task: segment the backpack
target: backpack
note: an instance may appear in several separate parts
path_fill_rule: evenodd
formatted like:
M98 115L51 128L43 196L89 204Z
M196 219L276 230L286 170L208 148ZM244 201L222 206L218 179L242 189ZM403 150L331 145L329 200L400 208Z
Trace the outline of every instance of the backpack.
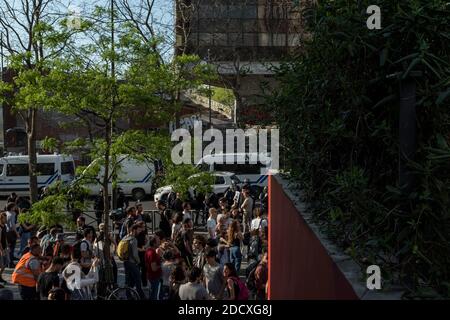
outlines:
M79 254L77 255L81 255L81 245L83 242L86 243L88 242L85 240L80 240L76 242L75 243L73 246L73 250ZM88 250L91 254L89 247L88 245Z
M127 261L129 258L129 240L122 239L119 243L117 249L117 255L121 261Z
M239 289L238 291L239 291L236 297L236 300L248 300L249 298L249 291L244 282L239 278L235 277L231 277L233 280L237 285Z

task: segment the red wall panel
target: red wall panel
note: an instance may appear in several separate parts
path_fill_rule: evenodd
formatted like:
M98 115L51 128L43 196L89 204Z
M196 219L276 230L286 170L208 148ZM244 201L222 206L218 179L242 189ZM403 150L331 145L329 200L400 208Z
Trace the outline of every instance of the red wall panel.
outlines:
M326 250L287 196L275 178L271 176L269 182L269 276L268 295L270 300L286 299L284 300L303 299L358 299L350 284L328 254Z

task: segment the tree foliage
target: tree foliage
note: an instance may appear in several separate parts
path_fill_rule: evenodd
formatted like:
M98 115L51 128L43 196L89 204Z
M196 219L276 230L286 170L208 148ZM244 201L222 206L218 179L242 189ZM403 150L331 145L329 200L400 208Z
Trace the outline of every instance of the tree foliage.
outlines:
M305 192L306 200L312 203L316 218L336 241L363 264L379 264L382 268L385 280L399 281L417 295L425 296L426 290L435 290L433 295L450 296L450 290L450 169L449 163L450 149L450 7L447 1L440 0L388 1L353 1L322 1L303 12L311 38L304 43L304 53L285 62L276 70L280 87L269 100L270 108L280 127L281 139L286 167ZM418 148L414 158L407 163L414 175L415 183L412 192L403 192L398 179L399 151L399 83L414 74L417 87ZM374 3L382 8L382 30L370 30L366 28L366 8Z

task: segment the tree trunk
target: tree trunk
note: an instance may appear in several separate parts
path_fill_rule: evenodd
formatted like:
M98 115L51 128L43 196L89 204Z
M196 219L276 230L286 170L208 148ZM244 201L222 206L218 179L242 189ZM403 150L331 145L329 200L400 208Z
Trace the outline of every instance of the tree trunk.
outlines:
M35 203L38 199L38 188L36 166L37 166L36 143L36 130L35 126L37 113L37 109L30 109L28 112L27 122L26 124L29 161L29 177L30 199L31 203Z

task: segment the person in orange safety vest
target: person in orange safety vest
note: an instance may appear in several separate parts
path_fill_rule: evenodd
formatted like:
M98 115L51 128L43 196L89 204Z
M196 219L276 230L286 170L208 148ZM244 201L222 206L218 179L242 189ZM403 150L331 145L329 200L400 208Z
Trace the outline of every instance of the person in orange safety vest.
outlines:
M41 248L39 244L36 244L31 247L29 252L23 255L20 260L17 264L14 271L12 275L12 283L19 285L19 292L22 300L39 300L39 296L36 287L37 283L37 279L39 275L42 271L41 262L39 258L41 253Z

